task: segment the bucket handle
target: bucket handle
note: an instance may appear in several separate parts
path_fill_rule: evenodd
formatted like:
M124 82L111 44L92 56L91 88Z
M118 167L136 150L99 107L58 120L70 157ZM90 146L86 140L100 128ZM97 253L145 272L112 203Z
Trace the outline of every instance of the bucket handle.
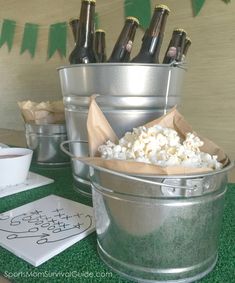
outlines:
M73 154L68 150L65 147L65 145L73 143L84 143L88 144L88 142L87 141L79 140L65 140L67 141L63 141L60 145L60 149L67 155L73 159L79 159L79 157L78 157Z
M114 175L119 176L125 179L141 182L146 184L146 183L154 185L159 185L157 186L165 187L173 189L181 189L185 190L192 191L192 192L198 189L200 188L195 184L193 187L184 186L180 186L172 184L162 183L145 179L140 178L135 176L123 174L124 173L114 171L109 169L104 168L96 165L92 165L88 162L87 162L82 158L73 154L68 150L65 147L65 145L73 143L84 143L88 144L88 142L83 140L66 140L68 141L63 141L60 145L60 149L67 155L74 159L78 160L86 165L87 165L93 168L98 169L104 172L110 173Z

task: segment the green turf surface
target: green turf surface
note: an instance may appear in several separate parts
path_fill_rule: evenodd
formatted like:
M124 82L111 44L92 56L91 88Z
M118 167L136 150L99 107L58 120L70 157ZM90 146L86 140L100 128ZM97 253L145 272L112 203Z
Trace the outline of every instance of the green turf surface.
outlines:
M36 268L22 260L3 248L0 248L0 274L9 277L10 281L22 283L35 283L74 282L88 282L101 283L105 282L116 283L124 283L129 281L110 271L100 259L97 253L96 246L96 233L92 234L72 246L53 258ZM71 169L70 167L58 168L40 168L36 166L32 166L31 171L35 172L54 179L55 183L36 189L34 189L6 197L0 199L0 213L7 211L51 194L53 194L77 201L91 206L91 200L78 194L73 188L73 184ZM235 282L235 215L234 211L235 195L235 184L229 184L226 198L222 229L220 237L218 262L212 272L202 279L197 283L231 283Z

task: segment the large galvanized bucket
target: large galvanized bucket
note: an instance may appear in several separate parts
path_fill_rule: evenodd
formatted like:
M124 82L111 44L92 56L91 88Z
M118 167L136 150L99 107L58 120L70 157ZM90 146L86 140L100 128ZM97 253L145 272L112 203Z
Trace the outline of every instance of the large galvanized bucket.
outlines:
M95 214L98 251L101 258L111 269L130 279L140 282L166 282L185 283L195 281L203 277L212 270L216 263L218 255L218 242L222 219L227 180L227 173L233 166L233 162L221 170L200 174L165 176L161 175L152 177L148 176L133 176L120 173L96 166L90 169L90 179L92 184L93 204ZM82 142L81 147L85 146L86 142Z
M164 114L168 110L174 106L180 104L181 87L185 70L182 66L173 66L157 64L134 64L101 63L99 64L75 65L59 68L59 74L65 109L66 126L69 140L87 140L87 134L86 125L90 96L93 94L101 94L96 100L104 114L116 133L120 137L127 131L132 130L132 128L142 125ZM76 163L72 162L73 175L76 188L84 194L91 196L91 190L86 190L90 185L88 174L88 167L80 163L78 168ZM89 151L79 148L78 144L72 146L71 150L75 154L82 154L87 155Z

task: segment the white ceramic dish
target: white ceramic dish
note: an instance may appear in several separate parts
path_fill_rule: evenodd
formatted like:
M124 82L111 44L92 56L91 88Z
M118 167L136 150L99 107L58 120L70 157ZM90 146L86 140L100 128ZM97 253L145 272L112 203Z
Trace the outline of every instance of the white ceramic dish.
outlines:
M2 143L0 143L0 149L3 148L8 148L8 146Z
M0 148L0 187L5 186L10 186L19 184L23 183L26 179L28 175L33 152L32 150L24 148Z

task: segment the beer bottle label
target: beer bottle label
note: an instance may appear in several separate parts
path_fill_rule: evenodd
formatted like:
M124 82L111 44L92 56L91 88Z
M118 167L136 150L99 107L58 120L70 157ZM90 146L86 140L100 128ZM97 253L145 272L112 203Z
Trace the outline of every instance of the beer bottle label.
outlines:
M173 46L171 47L170 47L167 53L167 56L172 58L176 58L177 52L177 48Z
M130 53L132 49L133 43L133 41L129 40L126 46L126 50Z

